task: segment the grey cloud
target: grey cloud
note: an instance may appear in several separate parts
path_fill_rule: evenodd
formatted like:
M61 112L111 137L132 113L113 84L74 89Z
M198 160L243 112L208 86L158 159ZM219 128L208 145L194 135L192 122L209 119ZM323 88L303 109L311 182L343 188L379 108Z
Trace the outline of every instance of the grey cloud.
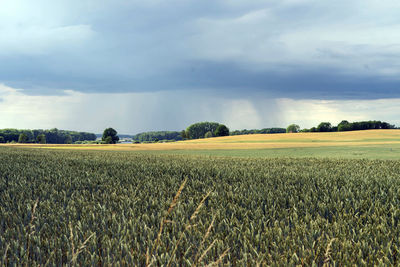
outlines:
M182 88L186 86L193 89L212 88L218 88L218 92L225 94L248 97L256 93L266 95L270 97L279 98L286 97L290 98L311 99L367 99L400 97L400 80L392 79L371 75L349 75L335 68L321 68L317 69L306 66L286 65L273 66L271 69L253 70L249 70L238 64L232 62L228 63L204 62L193 61L187 64L185 68L177 70L171 77L182 76L173 86Z
M343 99L359 98L365 99L399 97L400 89L398 55L400 51L399 20L394 8L398 3L390 0L383 5L370 1L339 1L333 2L309 1L247 1L121 1L41 1L33 3L24 1L29 13L10 4L9 13L0 12L0 32L4 31L0 38L0 47L4 48L0 55L0 81L17 88L24 88L27 94L60 94L65 88L85 92L146 92L180 90L198 90L211 89L222 95L228 92L240 96L263 94L275 97ZM30 26L43 34L31 36ZM22 36L14 35L15 30ZM358 12L362 6L364 12Z

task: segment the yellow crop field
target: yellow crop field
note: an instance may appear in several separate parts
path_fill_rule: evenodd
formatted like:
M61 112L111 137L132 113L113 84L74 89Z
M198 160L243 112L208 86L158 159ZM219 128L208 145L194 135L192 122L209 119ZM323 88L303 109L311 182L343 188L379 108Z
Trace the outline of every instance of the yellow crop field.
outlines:
M358 146L395 145L400 145L400 130L392 129L388 130L372 130L341 132L315 133L259 134L243 135L191 140L167 143L133 144L126 144L104 145L95 144L91 145L82 145L26 144L6 144L9 146L56 149L100 150L137 151L151 151L174 150L213 150L224 149L224 150L281 148L323 147L342 146Z

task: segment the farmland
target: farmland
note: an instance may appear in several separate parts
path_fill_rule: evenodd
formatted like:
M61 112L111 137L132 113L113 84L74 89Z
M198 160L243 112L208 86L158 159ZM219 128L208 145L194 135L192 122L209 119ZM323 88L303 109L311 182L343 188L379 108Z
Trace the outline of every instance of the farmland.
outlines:
M93 265L197 265L214 264L287 266L300 264L307 265L398 265L400 249L400 160L320 158L297 158L225 157L226 149L217 158L192 154L178 155L159 152L96 151L92 150L26 149L1 146L0 152L0 265L20 265L38 266L70 264ZM394 142L380 139L358 142ZM198 143L210 141L201 139Z
M152 154L172 154L195 155L228 156L251 157L289 157L348 158L393 159L400 159L400 130L369 130L367 131L333 132L323 133L304 133L282 134L258 134L199 139L167 143L131 144L101 145L59 145L49 144L45 145L39 144L7 144L7 146L13 146L31 148L66 149L83 150L95 150L118 151L144 152Z

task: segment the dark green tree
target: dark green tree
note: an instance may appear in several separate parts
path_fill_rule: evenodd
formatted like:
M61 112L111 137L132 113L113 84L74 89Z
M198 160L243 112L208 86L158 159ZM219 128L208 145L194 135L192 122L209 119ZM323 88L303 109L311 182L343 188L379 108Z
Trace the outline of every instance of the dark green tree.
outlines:
M214 132L214 136L229 136L229 130L225 125L221 124L219 125L218 126Z
M288 126L286 130L287 133L295 133L299 132L300 128L300 126L296 124L292 124Z
M348 131L352 130L352 124L350 123L346 120L343 120L338 124L337 129L338 127L338 131Z
M62 144L68 141L68 135L70 135L72 139L72 142L88 140L96 140L96 135L92 133L80 132L61 130L55 129L47 130L38 129L34 130L29 130L7 129L0 129L0 135L3 136L6 142L11 142L13 141L18 142L20 134L23 133L27 136L27 142L33 142L37 141L37 137L42 134L44 134L46 138L46 143Z
M45 131L46 139L47 143L51 143L58 144L64 143L62 139L61 141L60 134L60 133L58 129L56 128L52 128L54 129L47 130Z
M111 136L107 136L106 138L102 140L105 144L113 144L113 141Z
M107 144L114 144L118 142L119 141L119 137L117 135L117 131L115 129L111 128L108 128L104 130L102 138L102 141L106 143Z
M5 143L5 140L3 136L0 136L0 143Z
M186 139L187 139L187 135L185 130L182 130L180 134L180 135L183 140Z
M210 138L214 136L213 135L211 131L208 131L205 135L204 137L206 138Z
M72 139L71 135L67 135L65 138L65 142L64 140L65 144L72 144Z
M304 128L299 131L300 132L311 132L311 129Z
M18 141L18 143L27 143L28 139L28 137L25 133L21 133L19 136Z
M204 138L205 134L209 131L211 131L213 134L219 125L219 123L213 122L201 122L190 125L186 130L187 138L189 139L193 139Z
M265 134L282 133L286 133L286 128L264 128L262 129L255 129L247 130L247 129L231 131L230 134L231 135L239 135L258 134Z
M322 122L318 125L317 130L319 132L330 132L332 130L332 126L331 123L327 122Z
M338 125L338 127L342 125L350 124L348 123L350 122L346 120L342 120Z
M46 144L46 138L45 134L39 134L38 136L37 134L36 141L37 143L42 144Z
M390 124L386 122L382 122L381 125L381 129L393 129L396 127L394 125L390 125Z
M154 139L163 140L182 140L182 132L176 131L152 131L148 132L145 132L137 134L132 138L137 141L142 142L148 141L151 142L156 140Z

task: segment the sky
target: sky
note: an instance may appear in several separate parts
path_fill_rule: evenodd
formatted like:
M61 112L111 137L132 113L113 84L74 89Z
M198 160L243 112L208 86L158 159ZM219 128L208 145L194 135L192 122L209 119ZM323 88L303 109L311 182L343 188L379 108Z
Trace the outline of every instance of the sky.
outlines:
M339 121L382 120L400 126L400 2L396 0L355 0L351 1L289 0L252 1L240 0L145 0L56 0L0 0L0 128L54 128L101 133L106 127L113 127L120 133L130 134L154 130L181 130L193 123L201 121L215 121L226 124L231 130L276 127L285 127L293 122L306 129L326 120L336 125Z

